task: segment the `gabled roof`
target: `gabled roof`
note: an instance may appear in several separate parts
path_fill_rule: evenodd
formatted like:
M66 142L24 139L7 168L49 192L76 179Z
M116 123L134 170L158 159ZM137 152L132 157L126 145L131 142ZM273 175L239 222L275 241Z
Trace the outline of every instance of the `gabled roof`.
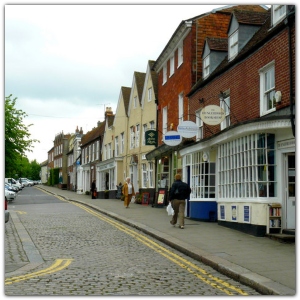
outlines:
M232 14L231 19L229 23L228 30L230 29L230 26L233 18L235 18L239 24L254 25L260 26L264 24L266 20L269 16L269 12L264 12L248 11L235 9Z
M142 96L144 84L145 83L145 79L146 73L138 72L135 71L134 74L135 81L137 89L139 100L141 104L141 102Z
M158 73L152 69L154 64L155 64L155 61L151 60L148 61L151 72L152 83L154 91L155 99L158 99Z
M123 97L125 111L127 118L128 116L128 110L130 98L131 88L129 87L123 87L122 85L121 90Z
M206 37L206 41L210 49L210 50L217 51L228 51L228 38L218 38L208 37L207 39Z
M86 133L86 134L82 136L81 141L81 148L86 145L89 144L94 141L98 139L102 136L103 136L105 128L105 120L98 125L98 126L94 128L90 131Z

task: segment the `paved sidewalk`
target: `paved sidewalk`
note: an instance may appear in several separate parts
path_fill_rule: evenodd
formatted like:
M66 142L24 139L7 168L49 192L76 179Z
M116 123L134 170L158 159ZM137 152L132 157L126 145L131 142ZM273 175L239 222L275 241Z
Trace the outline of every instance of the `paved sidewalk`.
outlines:
M122 201L118 199L91 199L91 196L84 195L80 195L74 192L46 186L37 186L53 194L61 196L66 199L83 203L98 210L118 220L131 225L186 254L209 265L224 274L254 288L259 292L263 294L284 295L296 295L296 257L295 244L287 244L264 237L256 237L231 229L219 225L215 222L201 222L187 218L185 221L185 227L183 230L172 226L169 222L171 218L167 215L166 207L161 208L137 204L130 204L130 209L125 209Z

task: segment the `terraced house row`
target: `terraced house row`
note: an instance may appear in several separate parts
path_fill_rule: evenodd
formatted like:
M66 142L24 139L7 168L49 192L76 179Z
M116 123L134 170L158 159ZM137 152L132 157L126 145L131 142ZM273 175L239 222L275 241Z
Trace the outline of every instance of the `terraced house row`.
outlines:
M77 128L75 133L70 135L59 134L55 139L53 148L49 151L48 168L60 167L60 186L82 193L90 190L91 181L95 179L99 198L116 198L118 184L123 182L127 176L131 177L135 190L141 193L149 193L149 205L158 206L158 194L165 194L162 205L167 203L168 191L176 173L181 173L184 181L190 184L192 191L186 207L186 217L206 221L215 221L219 224L258 236L295 229L295 6L289 5L230 5L196 16L180 23L156 60L145 62L146 72L134 72L131 87L121 87L116 112L106 107L105 120L85 134Z

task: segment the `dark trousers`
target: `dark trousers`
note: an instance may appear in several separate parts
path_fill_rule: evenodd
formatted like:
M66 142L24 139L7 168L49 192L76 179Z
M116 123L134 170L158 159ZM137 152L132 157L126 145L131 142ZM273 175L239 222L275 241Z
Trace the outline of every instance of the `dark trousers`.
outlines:
M179 200L175 199L171 201L172 206L174 211L174 216L173 214L172 219L171 221L174 226L177 222L177 218L179 222L179 226L184 226L184 217L185 207L186 203L185 200Z

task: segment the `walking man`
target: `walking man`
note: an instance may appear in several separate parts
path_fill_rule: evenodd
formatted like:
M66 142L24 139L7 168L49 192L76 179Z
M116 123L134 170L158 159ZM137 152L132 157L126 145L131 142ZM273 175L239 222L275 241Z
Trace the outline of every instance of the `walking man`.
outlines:
M177 217L179 221L179 228L184 229L184 219L185 205L186 205L185 201L189 196L191 192L191 189L187 183L181 181L181 174L176 174L175 177L175 182L173 183L169 193L169 202L170 200L174 211L174 214L170 223L175 226L177 222Z

